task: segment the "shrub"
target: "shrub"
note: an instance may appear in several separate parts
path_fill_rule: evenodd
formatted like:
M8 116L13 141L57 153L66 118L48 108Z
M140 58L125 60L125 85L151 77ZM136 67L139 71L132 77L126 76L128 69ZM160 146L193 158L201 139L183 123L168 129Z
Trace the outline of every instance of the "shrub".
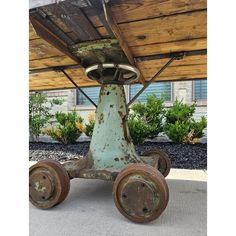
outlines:
M140 119L137 119L137 118L133 116L134 117L130 118L129 117L128 124L130 135L134 144L143 143L144 141L147 137L149 133L149 130L147 124L145 124L145 122Z
M75 110L69 113L57 112L55 115L56 120L58 124L54 127L44 129L43 133L48 135L59 142L65 144L71 144L76 142L76 141L80 136L83 131L83 127L82 123L83 121L82 117L78 116Z
M160 133L163 132L163 128L164 110L165 112L164 105L164 101L163 99L159 99L153 94L154 95L149 95L147 98L147 102L145 103L138 102L138 103L133 105L132 108L134 114L146 124L148 128L148 133L147 137L152 138L156 136Z
M131 137L133 141L135 144L140 143L141 143L147 138L152 138L156 136L161 132L163 132L163 122L165 110L164 109L164 101L163 99L159 99L154 95L150 95L147 97L147 101L148 102L144 103L139 102L135 104L133 104L131 109L132 111L130 115L129 116L128 124L130 132Z
M167 110L165 115L166 121L166 123L172 123L172 124L176 122L177 121L181 122L185 122L189 120L193 115L195 111L196 105L195 103L191 105L184 104L181 99L180 101L176 100L171 108Z
M189 105L185 104L181 101L176 100L173 105L170 109L166 111L166 115L165 116L166 118L164 130L166 135L173 141L177 143L188 143L193 144L197 143L200 139L200 138L204 136L203 130L206 128L207 124L206 118L204 117L203 116L199 122L195 121L192 117L195 111L196 104Z
M95 113L93 112L89 114L88 117L88 123L85 124L84 132L87 136L91 138L93 133L93 131L95 124Z
M50 112L52 106L57 105L61 105L64 101L60 99L54 99L50 101L46 98L46 96L41 93L34 93L29 95L29 132L34 141L38 141L40 135L42 130L53 116Z

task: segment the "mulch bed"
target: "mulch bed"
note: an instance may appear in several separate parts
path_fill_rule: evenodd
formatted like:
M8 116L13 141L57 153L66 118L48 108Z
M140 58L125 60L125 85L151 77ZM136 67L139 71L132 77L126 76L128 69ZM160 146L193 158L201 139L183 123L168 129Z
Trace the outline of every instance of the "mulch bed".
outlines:
M199 143L194 145L182 144L177 144L169 142L147 142L135 146L136 152L141 155L143 151L155 148L158 148L166 152L169 156L172 164L172 168L197 169L207 169L207 143ZM77 158L86 154L89 148L90 142L79 142L75 144L69 145L64 145L56 143L36 143L30 142L29 147L29 159L32 161L37 161L45 159L53 159L58 161L62 161L71 160Z

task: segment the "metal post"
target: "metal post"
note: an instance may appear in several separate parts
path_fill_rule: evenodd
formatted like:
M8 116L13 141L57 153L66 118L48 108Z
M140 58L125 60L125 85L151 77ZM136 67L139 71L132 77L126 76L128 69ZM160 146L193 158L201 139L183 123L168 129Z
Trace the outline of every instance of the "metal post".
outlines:
M96 107L97 107L96 103L94 103L90 97L79 87L67 73L62 69L61 70L61 71L70 81L85 97Z

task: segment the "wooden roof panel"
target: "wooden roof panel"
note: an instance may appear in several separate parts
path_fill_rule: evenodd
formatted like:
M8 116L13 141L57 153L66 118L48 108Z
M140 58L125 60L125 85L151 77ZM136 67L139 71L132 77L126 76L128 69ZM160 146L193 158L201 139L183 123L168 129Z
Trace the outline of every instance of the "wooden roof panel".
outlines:
M172 15L187 12L195 11L205 9L207 8L207 0L164 0L166 1L160 0L119 0L113 1L115 0L111 1L111 10L117 23L121 23L135 21L139 21L145 19L155 18L159 17ZM86 8L84 10L89 17L93 24L97 27L102 26L102 24L98 17L94 13L92 9Z
M29 63L29 69L33 69L46 68L50 67L63 66L76 64L75 61L68 57L68 56L63 55L61 56L55 56L47 58L43 58L38 60L30 60Z
M123 37L127 44L133 56L137 58L142 57L151 56L149 60L143 61L138 60L138 65L145 79L148 80L170 59L151 59L152 56L175 52L187 51L202 50L207 48L207 4L206 0L169 0L165 1L161 0L115 0L111 2L111 10ZM75 61L39 37L35 32L31 24L29 24L29 45L30 49L29 56L30 59L29 64L30 70L35 69L71 65L77 64ZM207 55L196 55L194 56L186 56L181 60L173 62L163 73L157 80L159 81L180 80L203 78L207 77ZM60 72L52 71L30 74L30 89L33 90L64 88L74 88L74 85ZM80 86L90 86L97 85L97 83L88 79L84 74L84 70L80 68L78 69L67 69L66 71L76 82ZM75 41L76 39L74 32L59 19L52 14L56 7L46 6L42 8L49 16L53 22ZM105 38L109 36L107 31L93 11L87 7L82 9L87 15L102 37Z

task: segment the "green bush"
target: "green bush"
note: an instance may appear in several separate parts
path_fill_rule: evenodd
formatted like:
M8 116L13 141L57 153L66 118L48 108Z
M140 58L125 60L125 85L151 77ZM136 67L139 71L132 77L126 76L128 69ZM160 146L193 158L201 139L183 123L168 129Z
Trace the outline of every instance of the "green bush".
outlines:
M91 138L92 136L95 124L95 113L93 112L89 114L88 117L88 123L86 123L84 128L84 132L87 136Z
M156 136L161 132L163 132L163 122L165 110L164 109L164 101L163 99L159 99L154 95L149 95L147 98L147 102L145 103L138 102L138 103L132 105L132 112L129 116L128 127L129 125L130 134L132 139L134 143L141 143L147 138L152 138Z
M133 117L128 119L128 124L130 135L134 144L143 143L144 141L147 137L149 133L149 130L147 124L145 124L145 122L140 119L135 119L137 118Z
M196 104L189 105L185 104L181 101L176 100L171 108L167 110L165 116L166 118L164 130L166 135L173 141L177 143L188 143L193 144L199 141L204 135L203 131L206 127L207 126L207 122L205 117L202 117L200 121L199 122L195 121L192 117L195 111L196 105Z
M53 116L54 115L50 113L51 109L54 105L61 105L64 101L60 99L54 99L49 101L46 97L46 96L41 93L34 93L29 95L29 132L34 141L38 141L39 137L39 136L42 132L42 128L44 128Z
M82 132L83 127L82 122L83 122L83 118L77 115L76 111L68 112L70 113L57 112L55 115L56 120L58 124L55 127L47 128L42 132L47 135L48 135L59 142L65 144L71 144L76 142L76 141L80 136Z
M159 99L154 95L149 95L147 98L147 102L145 103L138 102L138 103L133 105L132 108L134 114L146 124L148 128L148 138L152 138L156 136L160 133L163 132L163 122L165 110L164 105L164 101L163 99Z

